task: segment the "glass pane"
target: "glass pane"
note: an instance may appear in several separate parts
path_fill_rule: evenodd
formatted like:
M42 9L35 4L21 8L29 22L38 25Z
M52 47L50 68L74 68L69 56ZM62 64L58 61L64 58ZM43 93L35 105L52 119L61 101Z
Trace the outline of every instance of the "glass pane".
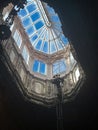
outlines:
M35 47L37 50L40 50L42 42L42 40L39 40Z
M25 61L28 62L28 59L29 55L27 50L24 46L22 54Z
M26 31L29 36L34 33L34 29L33 26L30 26L30 27L26 29Z
M58 30L56 31L62 32L61 25L57 24L59 23L54 23L54 29Z
M46 7L50 15L51 14L55 14L55 13L54 9L48 6Z
M34 14L30 16L33 22L40 18L40 14L38 12L34 13Z
M35 47L33 48L42 51L43 53L52 54L64 48L65 45L68 44L68 39L63 35L63 31L61 26L62 26L60 19L57 13L55 13L55 10L46 4L41 5L44 6L48 16L50 20L48 21L52 22L52 24L51 28L44 25L47 24L43 21L45 20L47 22L46 16L44 17L42 17L42 14L39 9L40 8L37 3L37 1L33 0L28 0L26 1L30 1L25 7L24 9L20 10L19 15L22 19L21 20L24 27L31 42L31 44ZM41 42L40 40L41 40L43 41ZM37 38L41 38L39 39Z
M25 9L23 9L19 11L18 15L21 17L23 17L27 15L27 13Z
M14 39L19 48L20 48L22 41L22 40L21 36L20 36L18 31L16 30L13 36Z
M48 53L48 42L44 42L44 45L42 50L43 52Z
M13 36L13 37L15 41L16 43L18 39L18 37L19 35L17 30L16 30Z
M59 31L55 28L53 28L54 31L57 36L59 37L61 32L60 33L60 29Z
M53 36L53 39L56 39L57 38L57 34L55 33L54 29L51 29L51 32Z
M38 72L39 62L40 61L35 60L33 66L33 70L34 72Z
M62 41L65 45L68 44L68 39L63 35L61 35L61 39Z
M40 29L44 24L42 21L40 21L36 23L35 26L36 30Z
M66 68L64 61L61 61L60 64L60 72L64 72Z
M36 8L37 8L35 4L30 4L32 5L27 6L27 9L29 13L34 12L32 11L36 10Z
M57 62L53 64L53 74L56 74L64 72L66 70L66 66L64 61L62 60L58 61Z
M54 64L53 65L53 73L54 75L59 73L59 65L60 64L56 63Z
M56 43L59 50L63 49L63 48L59 40L56 40Z
M20 47L22 42L22 40L20 36L19 35L17 42L18 47Z
M59 22L60 23L59 17L55 14L54 16L51 16L52 21L55 22Z
M47 29L45 35L45 40L47 40L48 42L49 38L49 33Z
M43 28L39 30L38 29L37 34L40 36L42 34L43 30Z
M36 35L32 36L30 40L33 46L35 40L39 37L35 34Z
M57 51L57 49L55 45L54 41L50 41L50 53L52 53L56 51Z
M39 70L41 74L45 74L45 64L41 62L40 63L40 70Z
M59 68L59 62L57 62L53 64L54 68L57 69Z
M25 27L31 24L30 18L29 17L25 18L22 22L23 26Z

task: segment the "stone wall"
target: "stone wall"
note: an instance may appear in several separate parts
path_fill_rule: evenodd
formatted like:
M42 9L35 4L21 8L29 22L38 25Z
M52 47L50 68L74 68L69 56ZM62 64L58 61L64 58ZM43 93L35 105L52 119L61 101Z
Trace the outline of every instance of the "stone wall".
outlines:
M50 79L39 78L31 73L30 72L27 68L26 63L25 63L23 58L20 53L19 53L17 49L18 49L15 45L15 43L12 37L9 40L5 41L2 42L3 47L5 51L9 58L11 66L13 67L14 71L17 71L18 77L18 78L22 84L23 85L18 85L18 86L22 93L24 97L28 100L36 103L41 104L48 106L55 105L57 97L57 93L58 93L56 86L52 84L51 79L49 80ZM65 102L69 100L69 97L72 98L72 94L79 90L80 86L77 87L77 84L82 81L83 76L83 72L81 66L76 62L68 73L61 78L64 78L64 84L62 88L63 97ZM75 76L75 72L77 69L78 68L80 74L77 81L76 79L75 81L76 74Z

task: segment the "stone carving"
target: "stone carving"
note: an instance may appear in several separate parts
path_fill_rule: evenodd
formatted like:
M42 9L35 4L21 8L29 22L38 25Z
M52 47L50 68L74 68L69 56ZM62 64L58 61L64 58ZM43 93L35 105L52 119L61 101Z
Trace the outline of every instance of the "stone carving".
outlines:
M44 85L38 82L35 82L34 87L36 93L41 94L45 94L45 89Z

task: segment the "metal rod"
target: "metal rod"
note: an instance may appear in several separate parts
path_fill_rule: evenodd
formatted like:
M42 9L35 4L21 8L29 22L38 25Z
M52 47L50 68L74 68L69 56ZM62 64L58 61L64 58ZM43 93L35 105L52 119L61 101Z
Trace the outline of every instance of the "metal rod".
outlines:
M58 92L58 98L56 108L57 124L57 130L63 130L63 116L62 109L63 111L62 106L63 97L62 94L62 86L64 79L59 76L61 75L55 75L53 78L52 83L56 85Z

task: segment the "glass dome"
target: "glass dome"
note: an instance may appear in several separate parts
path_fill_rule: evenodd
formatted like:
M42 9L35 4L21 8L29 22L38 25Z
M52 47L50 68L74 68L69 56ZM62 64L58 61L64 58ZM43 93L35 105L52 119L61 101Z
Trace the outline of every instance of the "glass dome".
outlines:
M35 50L40 51L47 54L52 54L60 50L63 50L68 43L69 43L67 38L64 36L61 26L62 28L62 25L58 16L57 13L55 13L54 9L46 4L47 3L43 3L44 6L42 6L42 3L38 0L29 0L27 4L24 9L20 10L20 12L18 14L21 20L21 22L27 34L32 45Z

